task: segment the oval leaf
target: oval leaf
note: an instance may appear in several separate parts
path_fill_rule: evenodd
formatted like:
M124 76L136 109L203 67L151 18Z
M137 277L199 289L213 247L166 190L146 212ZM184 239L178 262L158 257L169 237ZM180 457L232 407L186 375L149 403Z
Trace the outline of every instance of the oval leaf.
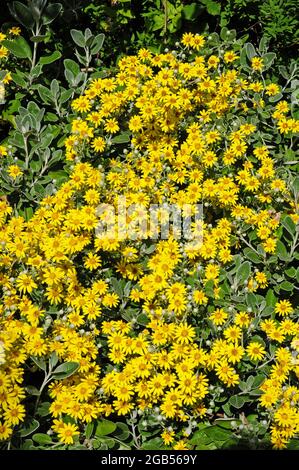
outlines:
M70 32L71 35L74 42L80 47L85 47L85 38L82 32L82 31L77 30L73 29Z
M78 369L79 368L79 364L75 362L66 362L66 363L59 365L53 372L52 376L55 380L59 380L67 378L74 374Z
M25 437L29 435L39 428L39 423L37 420L33 419L24 423L20 431L20 435L21 437Z
M42 57L40 58L40 62L43 66L44 65L50 64L57 60L62 56L61 52L57 51L54 51L51 55Z
M116 430L117 426L116 424L108 420L105 420L105 419L98 422L95 434L99 437L102 436L108 435L112 433Z
M30 47L26 40L22 37L21 36L13 40L4 40L0 43L5 47L13 54L18 58L24 59L26 58L31 60L32 56L32 52Z
M37 433L32 436L32 439L39 444L51 444L52 442L52 440L49 435L42 433Z

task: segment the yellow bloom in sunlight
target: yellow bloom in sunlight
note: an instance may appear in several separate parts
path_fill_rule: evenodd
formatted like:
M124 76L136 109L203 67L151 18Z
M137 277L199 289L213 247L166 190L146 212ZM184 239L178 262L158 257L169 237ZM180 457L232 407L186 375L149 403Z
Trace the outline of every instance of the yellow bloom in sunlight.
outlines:
M25 273L21 274L20 274L16 282L18 289L22 292L26 293L26 292L30 293L34 290L33 289L37 288L37 284L34 281L31 276Z
M9 29L9 33L15 35L13 36L17 36L20 35L21 31L21 28L16 26L13 27Z
M23 174L23 171L21 169L18 165L10 165L8 168L8 172L9 176L13 179L15 179Z
M293 309L291 302L288 300L280 300L282 301L278 301L275 306L275 312L282 316L286 316L292 314L294 310Z
M250 359L252 359L253 361L262 360L265 355L265 349L263 345L259 343L255 342L252 342L247 346L246 351Z
M228 63L232 63L233 62L237 59L238 59L238 55L233 51L229 51L224 54L224 61Z
M3 58L4 58L8 57L9 53L8 49L3 46L1 46L0 49L0 59Z
M0 145L0 157L4 157L7 156L8 152L7 153L7 148L4 146Z
M258 71L262 71L264 64L263 59L259 57L253 57L251 60L251 65L253 70Z
M270 96L273 96L279 93L280 89L279 85L272 83L266 86L266 94Z
M69 445L74 443L74 437L75 437L80 434L79 433L77 426L73 424L67 423L69 424L64 423L63 424L59 430L58 433L59 440L63 443Z

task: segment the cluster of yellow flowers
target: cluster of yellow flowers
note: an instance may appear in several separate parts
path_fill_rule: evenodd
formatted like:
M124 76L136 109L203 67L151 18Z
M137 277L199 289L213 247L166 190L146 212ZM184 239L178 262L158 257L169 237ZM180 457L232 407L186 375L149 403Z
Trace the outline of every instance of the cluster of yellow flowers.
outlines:
M0 201L0 285L2 290L0 343L3 348L0 366L0 438L7 439L25 416L23 379L25 362L34 371L30 357L48 359L54 351L61 362L77 362L80 369L67 379L49 381L48 392L51 398L50 413L54 419L53 428L62 443L71 444L79 433L81 424L112 414L126 415L137 409L161 414L164 443L183 449L184 442L175 443L173 434L165 429L167 424L214 415L209 409L209 385L222 384L230 395L245 374L262 368L271 344L277 344L276 361L262 387L261 405L267 409L273 422L272 443L280 449L299 429L299 387L287 384L292 371L299 378L299 368L288 347L298 352L299 328L292 306L287 300L278 300L271 319L261 319L257 312L242 308L231 299L231 291L224 285L225 275L240 247L258 245L264 260L275 253L281 210L286 211L296 224L299 218L295 204L283 178L276 171L275 151L263 133L263 120L268 119L277 134L283 137L299 131L299 122L288 116L290 106L284 100L274 106L267 100L281 91L277 85L258 79L263 62L252 61L254 78L249 82L239 73L238 56L233 50L224 51L223 56L210 55L203 36L187 34L182 38L183 52L154 54L142 48L137 56L121 58L116 77L93 80L83 95L73 101L73 109L81 115L72 121L72 133L66 140L66 158L73 166L69 180L52 196L45 197L29 222L15 215L5 200ZM159 205L157 216L162 223L168 213L163 205L174 204L183 210L187 203L195 209L201 202L204 206L203 220L192 224L192 232L197 242L177 238L174 230L167 240L155 240L162 229L149 224L152 205ZM266 289L269 279L262 269L250 275L237 289L248 292ZM120 131L131 132L130 144L120 156L113 139ZM121 233L98 232L99 222L129 227ZM128 212L124 222L119 203L121 197ZM244 225L256 231L256 237L249 240ZM262 112L270 103L272 114L265 118ZM251 339L257 331L266 340ZM136 230L138 223L146 221L143 231ZM194 52L185 60L186 49ZM99 214L99 203L106 205ZM104 162L103 155L113 156Z
M1 45L1 42L6 39L12 39L15 37L20 35L21 31L22 30L18 27L13 27L8 30L7 34L0 32L0 61L7 59L9 55L9 51L5 46ZM0 75L1 73L0 82L0 103L4 101L5 91L5 85L12 81L12 77L11 73L7 70L4 70L0 69Z

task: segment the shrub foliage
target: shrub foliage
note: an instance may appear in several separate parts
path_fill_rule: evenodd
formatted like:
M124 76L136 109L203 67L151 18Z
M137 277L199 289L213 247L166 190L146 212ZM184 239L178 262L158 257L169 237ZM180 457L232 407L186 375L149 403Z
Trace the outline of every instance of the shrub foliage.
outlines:
M137 55L122 57L114 74L104 78L93 77L77 98L73 91L67 95L74 114L65 143L66 180L55 181L47 194L41 193L36 211L25 218L10 201L10 187L0 203L0 275L1 312L0 348L0 438L14 448L85 448L202 449L231 448L245 444L255 448L296 446L299 422L298 355L299 348L298 309L298 206L299 184L295 148L298 131L295 103L287 70L283 84L269 80L269 71L276 56L260 45L259 50L236 39L236 33L225 28L220 35L203 36L186 33L174 50L156 54L143 47ZM192 224L192 241L173 230L167 239L159 239L169 205L184 209L188 203L194 213L203 205L202 219ZM22 145L10 148L4 143L1 147L2 176L31 185L26 175L32 156ZM16 126L24 141L39 129L44 114L33 101L16 116ZM36 90L45 101L69 91L54 83L48 92L37 85ZM100 225L115 222L119 232L99 231ZM18 148L25 149L25 161L11 161ZM75 44L89 39L73 32ZM154 211L159 225L148 224ZM26 118L26 111L37 119ZM297 72L292 65L291 77Z

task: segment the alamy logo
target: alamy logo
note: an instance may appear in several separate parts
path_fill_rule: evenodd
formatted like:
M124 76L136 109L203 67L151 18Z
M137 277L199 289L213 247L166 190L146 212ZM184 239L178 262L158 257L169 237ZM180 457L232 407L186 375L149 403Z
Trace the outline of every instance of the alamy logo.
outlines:
M147 205L136 203L130 205L125 196L120 196L115 204L100 204L97 208L96 214L99 219L98 225L96 229L96 237L117 240L139 240L143 239L162 240L166 240L170 237L194 244L198 250L202 243L203 233L203 204L184 204L180 206L177 204L153 204Z

